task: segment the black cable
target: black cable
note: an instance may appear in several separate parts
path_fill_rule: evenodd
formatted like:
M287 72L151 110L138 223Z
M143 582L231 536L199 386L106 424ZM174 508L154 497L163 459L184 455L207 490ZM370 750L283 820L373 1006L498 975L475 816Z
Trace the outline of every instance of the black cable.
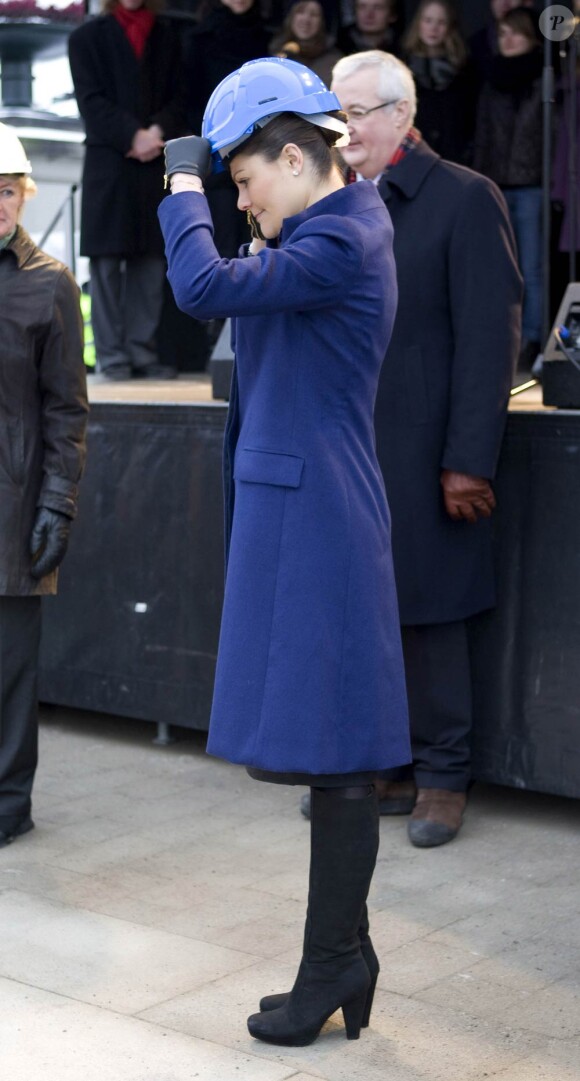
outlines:
M554 337L566 357L580 373L580 363L568 349L563 340L562 335L570 336L570 332L564 326L554 328Z

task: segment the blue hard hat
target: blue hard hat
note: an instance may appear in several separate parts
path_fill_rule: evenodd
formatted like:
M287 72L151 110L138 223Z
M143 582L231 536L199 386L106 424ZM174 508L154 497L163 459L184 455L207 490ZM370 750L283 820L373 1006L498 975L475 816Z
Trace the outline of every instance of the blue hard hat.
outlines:
M265 58L250 61L228 76L215 88L207 104L202 123L202 134L211 144L214 160L226 158L255 132L281 113L291 112L320 127L334 129L339 135L336 145L346 145L349 140L346 124L326 114L341 109L338 98L312 70L292 60L277 58Z

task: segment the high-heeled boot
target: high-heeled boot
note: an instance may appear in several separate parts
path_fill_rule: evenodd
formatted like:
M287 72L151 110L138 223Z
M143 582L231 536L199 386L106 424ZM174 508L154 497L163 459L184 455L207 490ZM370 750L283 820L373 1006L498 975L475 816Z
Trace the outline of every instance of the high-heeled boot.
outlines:
M378 806L374 789L312 789L310 884L303 956L294 986L283 1005L273 1010L252 1015L247 1021L251 1035L267 1042L302 1047L313 1041L328 1018L338 1009L342 1009L348 1039L357 1039L364 1020L371 977L361 952L358 932L375 864L378 847ZM354 793L358 798L346 798Z
M380 965L369 934L369 923L366 902L363 908L363 914L358 931L361 952L368 969L371 980L365 1005L361 1027L365 1029L369 1025L375 990L380 969ZM284 1005L289 996L290 992L285 992L262 997L259 1006L261 1012L269 1012Z

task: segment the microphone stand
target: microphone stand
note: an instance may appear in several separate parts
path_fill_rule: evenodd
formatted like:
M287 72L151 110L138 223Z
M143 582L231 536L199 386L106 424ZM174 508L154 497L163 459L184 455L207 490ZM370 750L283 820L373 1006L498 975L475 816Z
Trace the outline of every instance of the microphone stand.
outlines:
M542 253L543 275L542 334L542 342L547 343L551 326L550 303L550 280L551 232L551 209L552 141L551 137L552 119L552 109L554 101L554 71L552 63L552 42L545 36L543 51L544 62L542 84L543 128L542 185Z
M568 77L570 98L569 103L569 129L568 185L569 195L569 226L570 236L569 267L569 282L576 282L577 213L578 205L577 182L577 105L576 84L577 76L576 69L577 57L576 24L573 35L568 39Z

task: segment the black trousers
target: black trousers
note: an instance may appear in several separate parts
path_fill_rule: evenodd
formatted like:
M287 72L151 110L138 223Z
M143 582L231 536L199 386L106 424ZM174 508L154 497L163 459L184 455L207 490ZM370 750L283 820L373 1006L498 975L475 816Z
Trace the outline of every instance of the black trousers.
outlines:
M442 788L454 791L467 791L471 776L472 685L466 620L451 623L402 627L402 639L409 706L413 765L398 771L388 771L380 776L391 779L413 776L419 788Z
M13 597L0 596L0 830L8 832L30 813L32 787L38 758L38 704L37 677L41 622L41 597Z

